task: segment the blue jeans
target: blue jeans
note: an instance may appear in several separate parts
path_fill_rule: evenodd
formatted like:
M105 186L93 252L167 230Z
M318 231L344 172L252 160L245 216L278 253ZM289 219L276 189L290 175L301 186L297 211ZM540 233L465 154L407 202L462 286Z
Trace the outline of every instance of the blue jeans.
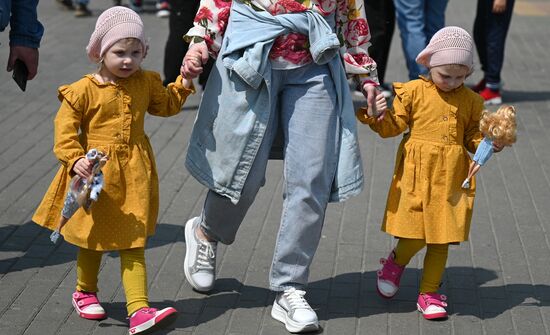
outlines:
M270 274L270 288L277 292L291 287L302 288L308 283L309 267L318 246L329 196L337 165L339 141L339 118L337 114L337 102L334 85L327 65L310 64L300 68L291 70L273 70L272 83L272 110L266 133L247 178L239 202L235 205L228 199L212 191L208 192L204 205L201 226L208 236L228 245L233 242L238 229L248 209L252 204L258 191L265 181L265 173L271 147L278 128L282 129L284 136L284 172L283 209Z
M420 74L425 74L429 71L425 67L416 63L416 56L426 47L433 35L445 25L445 11L447 6L448 0L394 0L397 21L402 41L402 46L406 61L410 80L417 79Z

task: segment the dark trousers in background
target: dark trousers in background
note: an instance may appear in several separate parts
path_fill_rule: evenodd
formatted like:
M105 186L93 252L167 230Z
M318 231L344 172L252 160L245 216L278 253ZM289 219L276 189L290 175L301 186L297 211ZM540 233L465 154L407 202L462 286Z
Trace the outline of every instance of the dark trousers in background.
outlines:
M169 19L169 35L165 46L164 65L164 84L166 85L171 82L174 82L179 74L182 61L189 47L188 43L183 40L183 36L192 28L194 19L200 4L200 0L169 0L171 8ZM209 59L208 63L204 66L204 70L199 77L199 84L204 88L213 63L213 59Z
M369 56L374 59L377 64L378 74L380 84L384 83L385 74L389 55L392 38L395 27L395 8L392 0L367 0L365 3L365 10L371 34L371 42L372 44L369 49Z
M474 38L485 80L490 84L499 84L501 80L501 72L504 60L505 42L511 20L515 0L507 0L506 10L503 13L497 14L492 13L493 0L478 0L477 12L474 24Z

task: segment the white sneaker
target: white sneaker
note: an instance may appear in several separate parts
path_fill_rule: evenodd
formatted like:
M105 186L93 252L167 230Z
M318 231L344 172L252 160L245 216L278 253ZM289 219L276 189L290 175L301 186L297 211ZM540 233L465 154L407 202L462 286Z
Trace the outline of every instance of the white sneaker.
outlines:
M198 238L195 232L200 223L200 217L196 217L191 219L186 223L185 230L186 252L184 260L184 270L186 278L196 291L203 292L210 291L213 287L215 279L216 251L217 247L217 242L209 242Z
M274 302L271 313L271 316L275 319L285 324L287 330L292 333L311 332L319 329L319 325L318 318L315 312L304 298L306 292L301 290L297 290L294 288L290 288L278 294Z

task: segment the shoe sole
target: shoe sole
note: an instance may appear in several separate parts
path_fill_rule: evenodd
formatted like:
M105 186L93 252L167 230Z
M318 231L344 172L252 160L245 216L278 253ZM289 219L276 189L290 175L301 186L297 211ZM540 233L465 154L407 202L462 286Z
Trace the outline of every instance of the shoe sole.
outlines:
M195 290L199 292L204 293L209 292L212 288L205 289L197 286L192 279L189 270L189 265L188 267L189 261L188 256L190 253L190 244L186 242L194 239L193 223L196 218L191 218L193 219L188 220L185 226L186 253L184 259L184 273L187 280L193 288Z
M502 104L502 98L498 97L500 98L495 98L486 100L484 103L486 105L498 105Z
M167 312L171 312L167 314L165 313L160 315L140 326L143 326L148 323L153 322L153 324L147 328L140 331L135 327L129 330L130 335L138 334L143 335L150 334L161 329L163 329L171 325L177 318L177 311L173 308L166 308Z
M275 302L272 307L271 316L276 320L281 322L285 324L285 328L291 333L301 333L317 331L319 328L319 323L317 322L315 323L301 324L289 318L285 310L281 307Z
M443 312L430 314L425 314L424 311L418 303L417 304L417 309L422 315L425 319L429 320L442 319L446 319L448 316L447 312Z

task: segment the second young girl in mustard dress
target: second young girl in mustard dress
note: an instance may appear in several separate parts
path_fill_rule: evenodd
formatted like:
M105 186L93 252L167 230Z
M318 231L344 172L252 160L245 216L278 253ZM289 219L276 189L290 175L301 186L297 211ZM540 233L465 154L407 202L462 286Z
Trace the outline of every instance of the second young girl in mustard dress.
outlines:
M405 267L416 253L427 246L417 307L426 319L447 318L445 297L438 292L447 259L449 244L468 240L476 187L474 177L471 189L464 189L460 186L468 174L471 159L468 152L474 153L482 138L479 123L484 106L483 99L464 85L464 80L473 70L473 42L469 34L460 27L446 27L436 33L426 48L418 55L417 62L429 68L429 77L394 84L395 96L392 110L379 116L364 107L357 111L357 115L360 121L367 124L382 137L391 137L406 132L397 152L396 164L387 201L382 230L398 238L398 243L387 259L380 260L383 265L378 272L377 290L384 298L392 298L398 290L401 276ZM378 110L385 110L385 100L378 100L377 105ZM495 152L502 150L502 146L494 143Z

